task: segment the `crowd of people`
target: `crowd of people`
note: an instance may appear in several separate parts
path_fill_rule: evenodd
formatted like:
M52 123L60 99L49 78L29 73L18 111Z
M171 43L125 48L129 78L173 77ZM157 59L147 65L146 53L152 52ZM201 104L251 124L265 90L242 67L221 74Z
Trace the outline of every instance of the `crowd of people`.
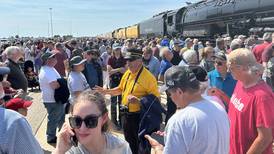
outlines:
M121 39L79 38L68 40L57 38L45 40L23 39L1 44L0 89L1 102L0 113L0 153L42 153L42 149L34 137L27 121L23 116L27 116L27 111L32 102L27 100L28 90L32 91L36 87L41 90L42 102L47 112L47 126L45 134L48 144L56 144L55 154L72 153L99 153L130 154L163 153L167 154L184 153L228 153L235 154L272 153L274 122L274 34L266 32L261 38L255 35L248 36L220 37L213 41L201 41L196 38L184 38L180 36L144 39ZM125 140L118 137L112 133L113 129L123 132ZM110 94L110 111L108 111L105 99ZM161 99L161 93L166 94L166 107ZM159 141L164 138L164 144Z

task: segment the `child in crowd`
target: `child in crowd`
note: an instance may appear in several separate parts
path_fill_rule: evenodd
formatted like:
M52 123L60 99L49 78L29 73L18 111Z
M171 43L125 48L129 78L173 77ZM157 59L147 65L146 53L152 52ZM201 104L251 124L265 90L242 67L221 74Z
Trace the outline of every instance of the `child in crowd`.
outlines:
M32 88L31 89L31 91L33 91L33 87L35 87L39 86L38 77L36 73L34 72L33 67L28 67L24 70L26 70L25 73L25 75L28 81L28 87Z

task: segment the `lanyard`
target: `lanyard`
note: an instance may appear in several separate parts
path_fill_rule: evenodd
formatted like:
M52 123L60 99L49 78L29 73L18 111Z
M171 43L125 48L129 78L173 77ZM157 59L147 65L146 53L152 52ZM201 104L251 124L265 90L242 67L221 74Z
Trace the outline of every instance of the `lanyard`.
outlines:
M139 70L133 85L130 93L131 95L133 91L136 83L137 83L138 79L139 78L141 73L142 73L143 67L142 65L142 68ZM129 72L129 74L126 81L123 91L124 93L127 87L127 83L129 78L131 74Z

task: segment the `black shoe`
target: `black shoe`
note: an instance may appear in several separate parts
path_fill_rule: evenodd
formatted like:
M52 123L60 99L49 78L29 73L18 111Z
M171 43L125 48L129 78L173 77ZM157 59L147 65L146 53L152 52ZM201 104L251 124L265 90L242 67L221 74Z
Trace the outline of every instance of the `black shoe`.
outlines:
M57 140L56 136L55 138L51 139L52 140L47 140L47 143L50 144L56 144Z

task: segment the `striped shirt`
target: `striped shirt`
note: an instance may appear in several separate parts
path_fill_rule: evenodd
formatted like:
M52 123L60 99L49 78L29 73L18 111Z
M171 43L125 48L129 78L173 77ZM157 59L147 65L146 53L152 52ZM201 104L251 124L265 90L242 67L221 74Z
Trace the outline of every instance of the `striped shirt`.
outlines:
M32 132L31 128L26 119L19 114L19 113L0 107L0 153L3 154L42 154L43 152L39 144L32 133Z

